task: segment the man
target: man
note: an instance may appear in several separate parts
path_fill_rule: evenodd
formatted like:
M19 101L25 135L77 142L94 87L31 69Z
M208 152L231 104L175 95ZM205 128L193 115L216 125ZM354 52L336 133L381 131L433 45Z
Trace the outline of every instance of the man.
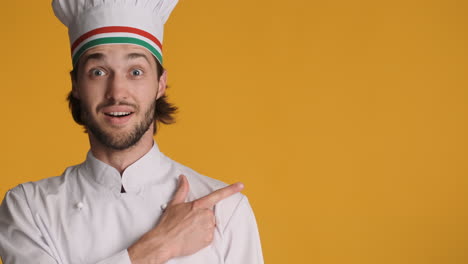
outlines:
M78 0L53 0L54 13L69 29L73 61L72 81L73 85L69 100L74 119L85 127L89 137L91 149L84 163L69 168L60 176L20 185L8 192L0 208L0 254L5 264L22 263L173 263L207 264L214 263L263 263L259 238L254 216L246 197L239 193L244 188L240 182L229 186L201 175L171 160L160 152L153 138L157 122L170 123L175 108L168 104L164 95L166 87L166 73L162 67L162 38L163 26L177 0L108 0L104 1Z

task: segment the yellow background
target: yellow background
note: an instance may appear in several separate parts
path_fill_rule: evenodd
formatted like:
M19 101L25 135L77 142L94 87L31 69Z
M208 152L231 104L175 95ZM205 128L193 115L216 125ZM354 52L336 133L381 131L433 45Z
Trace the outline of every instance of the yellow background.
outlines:
M365 263L455 264L468 262L468 142L467 138L468 92L468 30L468 1L446 0L431 1L261 0L182 0L165 27L165 64L169 74L169 98L180 107L177 124L164 127L156 137L162 152L202 173L226 182L243 181L258 220L266 264L298 263ZM87 137L71 119L65 99L70 87L68 72L71 68L66 30L54 17L48 1L3 1L0 8L1 52L0 76L1 86L1 160L0 195L20 183L61 174L65 167L82 162L88 149Z

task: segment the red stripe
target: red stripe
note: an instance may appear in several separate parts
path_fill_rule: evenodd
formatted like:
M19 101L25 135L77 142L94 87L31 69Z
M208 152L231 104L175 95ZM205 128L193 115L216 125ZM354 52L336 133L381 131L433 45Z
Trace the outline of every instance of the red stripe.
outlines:
M156 37L149 33L140 29L130 27L116 26L112 26L108 27L104 27L95 29L88 32L79 37L72 45L71 49L73 53L75 48L85 40L92 36L99 34L106 33L114 33L119 32L132 33L140 35L151 40L162 50L162 45L158 39Z

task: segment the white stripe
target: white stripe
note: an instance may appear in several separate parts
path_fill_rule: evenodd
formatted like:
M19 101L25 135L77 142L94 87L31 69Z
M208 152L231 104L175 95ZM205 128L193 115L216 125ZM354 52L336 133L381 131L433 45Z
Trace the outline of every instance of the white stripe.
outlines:
M146 42L155 48L161 55L162 57L162 52L158 45L157 45L151 40L147 38L137 34L125 32L114 32L110 33L103 33L95 35L92 36L86 39L81 43L73 50L72 57L73 57L80 48L84 45L90 41L97 39L108 37L129 37L138 39L142 40Z

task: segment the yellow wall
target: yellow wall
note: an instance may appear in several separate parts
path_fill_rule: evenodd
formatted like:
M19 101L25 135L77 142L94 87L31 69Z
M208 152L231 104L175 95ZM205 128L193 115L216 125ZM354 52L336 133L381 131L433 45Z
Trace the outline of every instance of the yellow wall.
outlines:
M467 2L454 0L422 1L272 0L198 1L181 1L166 27L165 44L165 60L169 73L170 97L180 108L179 123L163 128L156 138L164 152L175 159L205 174L228 182L243 181L259 222L266 264L298 263L340 264L451 263L468 263L468 142L467 138L468 96L468 30ZM49 1L24 1L2 1L0 21L1 45L1 160L0 195L19 183L61 174L65 167L82 161L88 148L87 137L72 120L64 99L71 86L68 77L70 62L66 29L54 18Z

